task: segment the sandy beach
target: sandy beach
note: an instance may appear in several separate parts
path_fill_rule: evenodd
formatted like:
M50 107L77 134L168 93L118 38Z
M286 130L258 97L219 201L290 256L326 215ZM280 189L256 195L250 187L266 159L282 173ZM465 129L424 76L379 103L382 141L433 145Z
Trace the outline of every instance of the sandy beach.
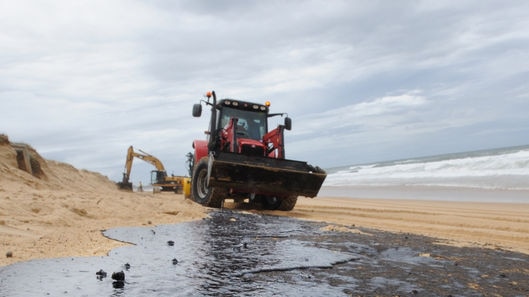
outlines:
M462 246L477 246L495 248L501 248L529 254L529 204L511 203L491 203L469 202L439 201L416 200L341 198L325 198L309 199L305 198L300 201L294 210L286 215L304 219L322 221L344 225L352 225L388 231L419 234L439 238L440 243Z
M113 181L97 173L77 169L68 164L43 159L32 149L32 154L39 165L40 177L20 169L17 163L17 153L9 144L0 144L0 266L33 259L60 257L95 256L107 254L109 250L123 244L106 238L101 234L101 230L124 226L144 226L175 223L202 219L211 211L175 193L124 192L117 189ZM301 219L328 222L330 228L337 230L349 230L343 226L363 227L396 232L419 234L438 238L440 243L460 246L467 245L511 250L529 254L529 204L439 201L394 199L363 199L351 192L351 198L318 197L314 199L300 198L294 210L290 212L268 211L258 211L269 214L295 217Z

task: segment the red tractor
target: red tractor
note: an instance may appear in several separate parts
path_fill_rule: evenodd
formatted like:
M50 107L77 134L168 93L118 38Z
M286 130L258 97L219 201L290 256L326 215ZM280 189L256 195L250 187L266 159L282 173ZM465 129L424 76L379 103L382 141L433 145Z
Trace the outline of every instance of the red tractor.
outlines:
M269 113L269 103L260 104L230 99L217 100L215 92L207 92L207 101L201 100L207 105L211 106L211 116L209 130L205 132L208 136L208 140L197 140L193 142L194 153L191 192L193 199L202 205L220 208L225 198L233 199L236 203L247 202L256 205L261 205L268 209L292 210L296 204L298 196L315 197L326 177L326 172L318 167L314 167L304 162L285 159L284 130L291 130L292 120L287 115L283 124L268 132L268 118L286 115L281 113ZM202 112L202 104L193 105L193 117L200 117Z

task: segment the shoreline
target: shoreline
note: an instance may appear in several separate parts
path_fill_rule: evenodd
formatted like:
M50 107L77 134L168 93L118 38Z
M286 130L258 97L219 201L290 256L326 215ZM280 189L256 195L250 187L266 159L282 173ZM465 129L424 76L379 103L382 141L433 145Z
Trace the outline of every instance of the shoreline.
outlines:
M401 185L381 186L354 186L323 186L320 191L318 197L333 197L348 198L352 199L356 198L377 199L406 200L435 201L458 202L467 202L516 203L529 204L529 190L509 189L493 189L447 186Z

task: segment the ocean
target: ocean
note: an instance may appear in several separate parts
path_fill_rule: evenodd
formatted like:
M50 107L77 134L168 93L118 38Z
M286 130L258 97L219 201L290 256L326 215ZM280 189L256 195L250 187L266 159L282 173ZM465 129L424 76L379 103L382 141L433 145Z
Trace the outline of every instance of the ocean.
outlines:
M441 155L347 166L328 169L328 175L319 196L331 196L369 198L397 198L478 201L509 202L520 202L529 203L529 145Z

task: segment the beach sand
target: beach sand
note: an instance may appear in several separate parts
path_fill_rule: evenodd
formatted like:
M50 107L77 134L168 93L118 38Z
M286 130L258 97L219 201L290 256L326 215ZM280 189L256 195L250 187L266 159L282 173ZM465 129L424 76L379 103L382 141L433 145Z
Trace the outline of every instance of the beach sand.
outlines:
M70 165L41 158L35 150L29 149L39 165L38 177L20 169L17 160L17 152L5 141L0 146L0 267L20 261L43 258L90 256L106 255L111 249L125 244L105 238L100 230L125 226L145 226L199 220L206 216L209 210L176 193L126 192L118 190L114 182L97 173L77 169ZM290 212L268 211L251 211L276 215L290 216L302 219L329 222L329 229L348 230L347 226L371 228L395 232L412 233L439 238L439 244L466 245L506 249L529 254L529 204L515 203L493 203L383 199L337 198L300 198L294 210Z
M304 198L299 200L294 210L286 215L303 219L322 221L343 225L353 225L360 227L373 228L392 232L411 233L439 238L440 243L462 246L477 246L493 248L500 248L529 254L529 204L515 203L494 203L415 200L390 199L328 198L320 198L312 199ZM273 213L282 215L280 212Z

